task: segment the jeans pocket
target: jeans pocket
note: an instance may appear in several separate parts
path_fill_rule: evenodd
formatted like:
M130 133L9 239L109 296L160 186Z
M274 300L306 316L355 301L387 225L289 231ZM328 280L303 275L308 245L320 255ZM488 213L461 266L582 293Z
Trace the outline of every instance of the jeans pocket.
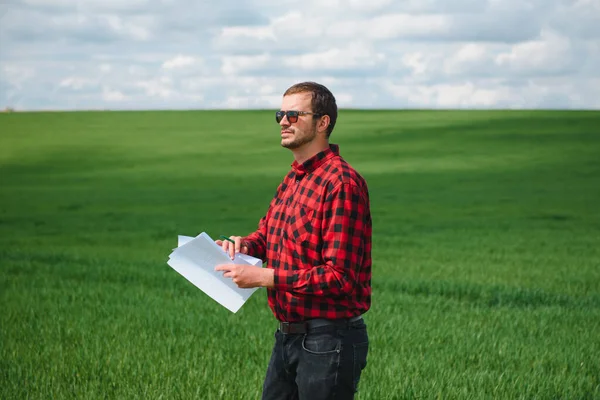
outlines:
M310 333L305 335L302 342L302 346L303 350L311 354L318 355L329 355L337 353L340 353L342 341L334 332L325 332L323 333Z
M357 392L358 390L358 386L362 370L366 367L367 363L368 345L368 341L363 343L358 343L353 345L353 375L354 391Z

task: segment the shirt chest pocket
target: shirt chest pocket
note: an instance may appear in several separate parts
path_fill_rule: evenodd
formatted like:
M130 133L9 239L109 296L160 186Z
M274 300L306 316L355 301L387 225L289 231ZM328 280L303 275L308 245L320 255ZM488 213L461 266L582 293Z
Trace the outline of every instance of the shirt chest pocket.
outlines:
M302 206L288 208L286 223L283 232L284 239L294 242L298 245L309 240L312 234L314 229L312 225L315 210Z

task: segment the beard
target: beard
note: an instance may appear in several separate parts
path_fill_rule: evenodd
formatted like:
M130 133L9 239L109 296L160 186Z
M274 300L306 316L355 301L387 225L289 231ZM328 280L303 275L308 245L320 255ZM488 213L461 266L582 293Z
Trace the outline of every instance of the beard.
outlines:
M282 147L290 149L296 149L304 145L311 142L315 139L317 134L316 129L316 121L310 130L298 133L295 129L286 129L292 131L291 138L282 139L281 144Z

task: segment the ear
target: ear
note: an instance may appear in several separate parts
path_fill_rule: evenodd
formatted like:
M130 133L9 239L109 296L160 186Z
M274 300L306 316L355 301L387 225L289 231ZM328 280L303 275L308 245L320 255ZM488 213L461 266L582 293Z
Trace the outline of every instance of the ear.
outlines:
M329 127L330 122L330 118L329 115L325 115L321 117L320 118L317 124L317 128L318 132L326 132L328 127Z

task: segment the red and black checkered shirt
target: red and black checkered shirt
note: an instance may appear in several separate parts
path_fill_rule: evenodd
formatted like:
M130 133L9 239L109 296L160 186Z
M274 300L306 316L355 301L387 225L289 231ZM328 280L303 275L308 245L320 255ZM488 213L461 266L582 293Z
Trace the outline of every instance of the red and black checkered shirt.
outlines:
M278 188L266 214L259 222L258 230L244 238L250 254L266 261L268 268L274 269L274 289L268 289L269 304L276 318L281 321L294 322L317 318L348 318L362 314L370 308L371 298L371 246L372 226L368 190L365 180L339 155L338 145L331 146L300 165L294 161L292 168Z

